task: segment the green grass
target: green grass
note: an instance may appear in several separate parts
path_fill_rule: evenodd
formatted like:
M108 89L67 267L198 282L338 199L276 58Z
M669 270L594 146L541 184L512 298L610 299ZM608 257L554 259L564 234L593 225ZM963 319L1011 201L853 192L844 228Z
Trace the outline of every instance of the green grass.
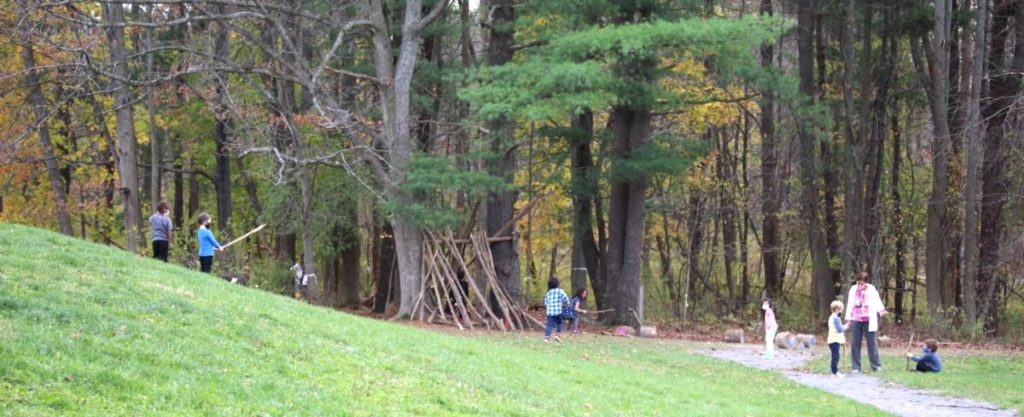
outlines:
M40 230L0 223L0 415L5 416L656 416L695 416L882 415L875 409L792 383L776 373L752 371L690 352L687 346L674 343L587 337L559 345L542 343L536 334L490 335L483 337L460 337L352 316L251 289L230 285L219 279Z
M905 349L883 350L881 359L885 370L880 373L867 373L908 387L924 389L947 395L985 401L1004 408L1024 410L1024 398L1020 395L1024 386L1024 356L994 352L945 352L940 349L939 354L943 364L943 372L936 374L926 374L906 371ZM829 373L829 357L827 353L813 360L809 366L814 373ZM863 369L869 369L866 349L862 349ZM849 359L844 357L844 363L849 367ZM912 361L910 367L915 365Z

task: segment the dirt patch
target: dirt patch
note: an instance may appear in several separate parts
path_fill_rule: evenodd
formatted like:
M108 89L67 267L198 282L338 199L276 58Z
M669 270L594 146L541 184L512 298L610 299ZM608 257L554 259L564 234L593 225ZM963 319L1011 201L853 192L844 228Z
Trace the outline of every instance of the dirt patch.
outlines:
M1019 417L1018 411L1012 410L1004 410L988 403L967 399L944 396L922 390L912 389L895 384L870 375L858 374L849 375L845 378L835 379L827 375L815 374L806 371L805 366L810 359L827 353L810 350L796 351L778 350L775 358L766 359L761 356L762 348L749 345L736 345L723 348L710 348L703 353L716 358L732 361L757 369L778 371L795 382L849 398L856 401L874 406L886 412L905 417Z

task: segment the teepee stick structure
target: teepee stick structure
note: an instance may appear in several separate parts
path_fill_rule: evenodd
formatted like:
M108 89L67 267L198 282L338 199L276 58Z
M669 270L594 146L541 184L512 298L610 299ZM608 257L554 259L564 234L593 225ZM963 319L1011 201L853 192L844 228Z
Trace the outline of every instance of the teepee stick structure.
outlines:
M467 237L459 239L451 232L429 232L425 233L423 252L422 281L417 300L413 309L413 317L430 322L453 323L461 329L470 328L482 323L488 328L498 328L504 331L525 329L527 325L541 325L535 320L527 321L529 317L511 297L498 280L489 244L490 239L481 232L473 233Z

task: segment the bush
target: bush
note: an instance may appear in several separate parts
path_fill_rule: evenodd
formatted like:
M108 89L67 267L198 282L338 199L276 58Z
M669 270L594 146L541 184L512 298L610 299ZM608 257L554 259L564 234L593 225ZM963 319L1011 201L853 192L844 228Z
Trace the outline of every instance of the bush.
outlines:
M264 291L291 296L293 289L293 281L294 275L289 269L291 265L285 261L270 259L259 259L252 262L250 272L250 286Z

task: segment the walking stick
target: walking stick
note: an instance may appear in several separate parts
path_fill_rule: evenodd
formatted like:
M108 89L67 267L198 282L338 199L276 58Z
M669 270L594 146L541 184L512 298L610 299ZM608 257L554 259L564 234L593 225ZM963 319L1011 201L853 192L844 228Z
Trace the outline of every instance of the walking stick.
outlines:
M223 250L230 246L263 229L267 224L262 224L252 230L233 240L224 245L221 246L221 250Z
M909 340L907 348L909 354L909 351L912 347L914 338L916 334L917 333L912 333L912 335L910 339ZM910 371L910 364L911 358L907 355L906 362L906 371Z

